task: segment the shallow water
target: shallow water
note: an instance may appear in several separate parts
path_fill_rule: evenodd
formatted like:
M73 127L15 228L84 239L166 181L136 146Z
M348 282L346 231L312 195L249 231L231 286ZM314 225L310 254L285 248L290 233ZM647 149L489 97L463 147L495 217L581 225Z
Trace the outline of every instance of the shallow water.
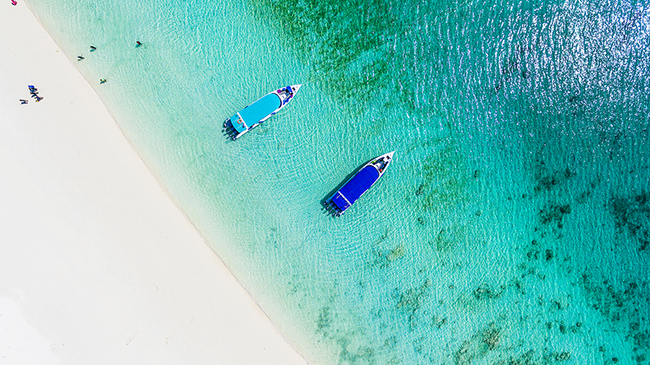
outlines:
M315 364L650 364L650 295L647 271L650 258L649 116L650 14L647 3L630 2L403 1L312 1L286 2L267 0L114 3L110 2L30 0L30 5L72 61L81 53L86 59L75 63L99 92L130 141L217 252L293 344ZM396 149L395 160L382 179L341 218L326 216L319 202L352 171L371 158ZM274 88L295 83L305 84L290 106L234 143L222 136L222 120Z

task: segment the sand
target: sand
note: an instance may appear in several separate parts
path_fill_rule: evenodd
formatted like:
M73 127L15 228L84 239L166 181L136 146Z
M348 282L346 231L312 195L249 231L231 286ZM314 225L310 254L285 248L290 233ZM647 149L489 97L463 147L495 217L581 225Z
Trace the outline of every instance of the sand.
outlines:
M14 7L8 0L0 5L0 363L27 364L306 364L305 360L292 348L169 197L126 139L94 90L66 57L23 2ZM34 84L44 99L38 103L29 96L28 84ZM30 100L26 106L19 103L20 98Z

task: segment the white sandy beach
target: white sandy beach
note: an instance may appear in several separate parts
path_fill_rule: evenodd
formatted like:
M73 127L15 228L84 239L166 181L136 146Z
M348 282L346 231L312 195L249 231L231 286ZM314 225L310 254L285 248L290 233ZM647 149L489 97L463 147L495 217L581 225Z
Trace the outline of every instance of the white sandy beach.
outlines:
M8 0L0 5L0 364L306 364L305 360L291 347L164 191L123 135L94 90L69 61L21 0L16 7ZM38 103L29 97L28 84L35 85L44 100ZM21 105L18 99L29 99L28 105Z

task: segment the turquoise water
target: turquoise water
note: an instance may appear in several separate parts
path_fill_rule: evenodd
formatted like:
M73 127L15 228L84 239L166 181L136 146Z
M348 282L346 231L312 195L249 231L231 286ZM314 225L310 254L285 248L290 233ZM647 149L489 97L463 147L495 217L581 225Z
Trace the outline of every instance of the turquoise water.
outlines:
M237 0L132 2L30 0L31 7L70 58L102 96L121 128L175 200L293 345L314 364L650 364L650 199L649 172L650 10L644 2L407 1L403 2ZM371 158L395 149L395 160L382 179L341 218L326 216L319 202L352 171ZM278 115L235 142L225 139L220 126L225 118L276 87L305 83L294 101Z

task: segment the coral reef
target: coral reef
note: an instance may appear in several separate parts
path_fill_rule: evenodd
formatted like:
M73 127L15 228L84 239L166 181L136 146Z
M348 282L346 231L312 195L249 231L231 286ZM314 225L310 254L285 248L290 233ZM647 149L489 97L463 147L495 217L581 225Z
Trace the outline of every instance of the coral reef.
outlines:
M468 365L473 363L477 360L484 358L488 352L497 348L501 339L502 334L501 329L497 327L493 322L485 328L474 334L470 339L463 342L458 350L454 354L455 365Z
M609 206L611 214L615 217L616 226L620 233L627 233L637 244L638 251L644 251L650 249L650 194L644 191L632 196L616 196L611 199Z
M634 344L633 350L638 364L647 364L647 360L650 355L650 312L647 307L650 302L650 290L647 280L640 283L632 281L622 284L615 285L606 279L598 279L592 275L585 273L581 276L579 283L583 288L591 306L605 317L613 329L626 333L626 338Z

